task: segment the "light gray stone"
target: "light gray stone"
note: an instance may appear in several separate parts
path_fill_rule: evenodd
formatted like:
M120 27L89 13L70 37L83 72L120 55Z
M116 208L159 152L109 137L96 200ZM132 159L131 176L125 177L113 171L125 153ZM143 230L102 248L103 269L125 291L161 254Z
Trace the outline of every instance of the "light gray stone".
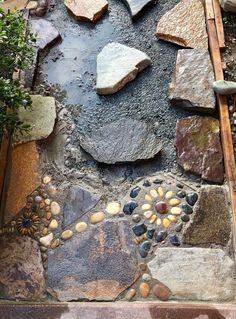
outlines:
M98 94L112 94L118 91L124 87L127 83L135 79L138 73L144 69L151 64L151 60L145 53L134 48L131 48L121 44L113 42L105 46L102 50L97 57L97 80L96 89Z
M228 95L235 94L236 92L236 82L230 81L220 80L213 82L213 88L216 93L223 95Z
M31 126L30 130L22 135L17 135L14 139L18 142L26 142L35 140L39 140L47 138L52 132L54 127L56 116L56 108L55 99L52 97L44 97L40 95L31 95L32 101L32 109L24 109L23 107L19 109L19 118L23 123Z
M214 73L209 53L207 49L185 49L178 51L176 66L171 84L170 85L170 99L173 106L179 106L187 109L191 111L200 111L208 113L214 113L216 104L215 95L212 87L214 80Z
M153 0L122 0L127 6L129 9L133 19L139 16L143 9L147 7L149 5L155 1Z
M154 259L147 264L153 278L159 280L171 290L172 294L172 299L189 300L216 301L228 301L234 299L235 284L235 280L233 279L235 268L234 262L223 250L219 249L195 248L162 248L157 250Z
M228 12L236 12L236 0L220 0L221 6L223 9L224 10Z
M110 164L114 164L120 162L132 162L143 159L153 158L162 148L162 143L155 135L150 128L145 122L134 120L130 118L125 118L105 125L99 129L92 130L91 135L81 136L80 141L81 147L93 157L96 161Z

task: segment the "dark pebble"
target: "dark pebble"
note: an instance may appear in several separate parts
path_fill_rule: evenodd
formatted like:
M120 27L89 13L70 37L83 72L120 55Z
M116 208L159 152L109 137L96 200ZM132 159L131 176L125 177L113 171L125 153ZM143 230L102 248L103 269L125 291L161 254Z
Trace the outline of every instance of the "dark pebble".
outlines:
M36 213L38 209L38 208L37 204L33 204L31 207L32 212Z
M135 225L132 229L134 233L136 236L140 236L144 234L145 232L146 234L147 228L145 224L141 224L139 225Z
M145 241L140 245L139 250L140 256L143 258L147 257L149 251L151 247L151 243L149 241Z
M173 235L171 236L170 237L170 243L175 246L180 246L180 242L178 237L176 236L178 235Z
M152 239L154 235L155 231L155 229L151 229L147 231L147 237L150 239Z
M153 183L158 184L162 184L163 182L163 180L157 179L153 181Z
M184 198L186 196L186 192L182 190L183 191L178 191L176 195L180 198Z
M188 206L190 205L184 204L183 203L182 208L185 214L192 214L193 212L193 211L192 207Z
M198 199L198 194L196 193L188 193L186 197L186 200L189 205L194 206L194 205Z
M130 195L131 198L136 198L138 195L141 189L138 185L136 188L135 186L135 188L131 190Z
M162 230L160 231L156 234L156 241L158 242L162 242L167 236L167 232Z
M138 205L135 201L131 201L127 202L124 206L123 210L124 214L129 215L131 215L135 209L136 207L137 209Z
M184 216L181 216L182 221L184 222L188 222L190 219L191 218L187 215L182 215Z
M138 223L141 221L141 217L139 215L135 214L134 216L133 214L132 220L133 222Z
M184 185L179 183L177 183L176 186L181 189L185 188L184 187Z
M182 230L183 224L181 221L180 223L176 225L175 230L176 232L180 232Z
M147 187L151 186L151 185L150 181L146 180L145 180L143 184L143 186Z

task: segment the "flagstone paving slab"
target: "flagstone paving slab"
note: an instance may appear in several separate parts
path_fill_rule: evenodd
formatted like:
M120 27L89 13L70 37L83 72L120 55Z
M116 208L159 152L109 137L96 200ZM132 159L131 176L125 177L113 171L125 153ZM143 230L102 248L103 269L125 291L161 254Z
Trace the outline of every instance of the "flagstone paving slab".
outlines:
M138 73L145 69L145 68L151 64L151 61L147 54L134 48L131 48L122 44L113 42L105 46L102 50L97 57L97 80L96 89L98 94L111 94L115 93L121 89L129 82L135 79Z
M234 297L235 287L234 272L235 268L233 260L222 250L218 249L198 248L180 248L177 250L174 248L162 248L157 250L156 249L155 258L151 261L148 264L152 277L160 281L170 289L172 294L172 299L191 300L214 301L223 301L232 300Z
M121 162L132 162L143 159L153 158L162 148L162 143L153 132L151 128L145 122L134 120L130 118L124 118L103 126L97 129L91 131L90 135L85 135L80 137L80 144L83 149L99 162L110 164L113 164Z
M179 50L178 52L175 71L173 75L172 82L170 85L169 95L172 105L183 107L192 111L200 111L208 113L214 113L216 104L215 95L212 87L214 80L214 73L210 57L208 50L202 49L186 49L184 50Z
M127 6L129 8L132 18L134 18L138 17L143 10L148 6L153 3L154 3L154 0L122 0Z
M204 8L201 0L185 0L179 2L174 8L169 11L160 19L158 23L156 32L156 36L160 39L174 43L184 47L197 48L208 48L208 35L207 37L205 18Z
M71 14L75 17L76 20L83 21L88 21L95 22L99 20L107 10L108 8L108 4L107 0L65 0L64 3L67 8Z
M220 140L220 132L219 121L211 117L192 116L178 120L177 119L175 144L177 149L177 161L179 165L183 167L184 170L201 176L201 178L207 181L222 183L224 178L223 159L223 155Z
M8 236L1 237L0 244L0 257L1 261L0 266L0 297L5 299L20 300L28 300L35 301L40 299L44 290L45 283L40 250L37 242L29 237L12 236L8 235Z
M0 8L4 10L6 13L8 10L12 11L16 9L18 10L22 10L25 9L25 8L27 4L28 0L6 0L8 1L3 1L3 3L0 3Z
M85 233L76 234L69 240L55 250L50 251L48 255L48 286L49 290L58 300L63 301L79 300L83 299L92 300L113 300L135 282L139 275L138 261L135 252L135 247L132 241L132 236L129 230L129 223L124 220L107 220L104 222L96 225L92 225L87 229Z
M219 244L225 246L228 244L230 238L231 230L231 218L229 209L228 199L225 187L207 186L200 189L198 201L194 209L194 217L191 223L187 227L184 232L183 237L183 242L187 244L194 245L202 245L210 247L212 243L213 244Z

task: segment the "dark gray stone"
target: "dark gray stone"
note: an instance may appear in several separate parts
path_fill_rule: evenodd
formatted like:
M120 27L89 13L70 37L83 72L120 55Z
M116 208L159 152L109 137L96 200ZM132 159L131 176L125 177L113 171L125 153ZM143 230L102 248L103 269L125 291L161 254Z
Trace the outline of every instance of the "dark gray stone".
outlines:
M163 230L159 231L156 235L156 241L158 242L162 242L167 236L167 232Z
M52 23L44 19L37 19L35 20L31 20L31 24L32 32L37 35L36 36L36 44L35 42L36 47L42 50L52 45L57 41L60 39L60 35L58 31L52 24Z
M132 229L134 233L136 236L140 236L144 234L147 230L147 226L145 224L141 224L139 225L135 225Z
M139 250L140 256L143 258L147 257L149 251L151 247L151 242L147 241L145 241L140 245Z
M145 122L134 120L130 118L125 118L103 126L99 129L92 130L91 135L85 135L80 137L80 145L84 150L93 156L93 158L99 162L110 164L114 164L120 162L134 162L138 160L153 158L162 148L162 143L155 135L148 125Z
M180 246L180 242L178 236L176 235L171 235L169 239L170 239L170 243L174 246L178 246L176 247Z
M132 18L137 18L143 10L145 8L151 4L154 3L154 0L122 0L127 6L129 9L132 16Z
M56 249L49 252L48 259L48 284L50 292L56 296L61 301L67 301L84 299L91 300L100 300L110 301L116 299L120 294L134 283L140 275L138 265L138 261L135 253L136 249L133 240L129 227L129 222L125 220L109 220L98 225L91 227L84 233L75 235L71 239Z
M99 201L101 197L101 195L99 194L93 193L88 190L82 188L78 186L74 186L69 189L66 199L63 211L64 212L63 227L67 227L95 207Z
M123 210L124 214L129 215L131 215L138 206L138 204L134 201L131 201L127 202L124 206Z

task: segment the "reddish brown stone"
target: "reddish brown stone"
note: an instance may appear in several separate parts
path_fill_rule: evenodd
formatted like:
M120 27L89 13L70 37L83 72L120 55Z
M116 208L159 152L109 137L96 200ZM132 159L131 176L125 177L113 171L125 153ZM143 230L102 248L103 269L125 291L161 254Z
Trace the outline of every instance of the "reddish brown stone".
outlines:
M201 176L205 180L215 182L222 183L224 178L223 159L223 155L220 140L220 132L219 121L211 117L192 116L178 120L176 127L176 136L175 143L177 150L177 161L179 165L183 167L184 170Z
M156 211L161 214L166 214L168 211L168 207L166 202L158 202L155 206Z
M152 290L154 295L159 299L163 301L167 301L169 298L171 293L169 289L164 285L160 283L155 285L154 286Z

